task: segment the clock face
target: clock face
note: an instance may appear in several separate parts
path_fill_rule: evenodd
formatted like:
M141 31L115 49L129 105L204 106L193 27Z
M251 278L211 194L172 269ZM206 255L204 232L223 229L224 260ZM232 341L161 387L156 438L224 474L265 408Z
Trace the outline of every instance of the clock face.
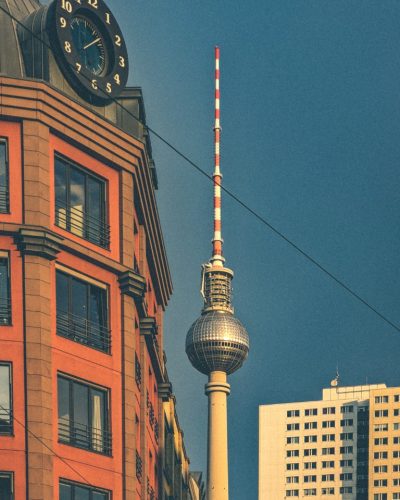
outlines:
M66 78L78 94L92 103L101 105L120 94L126 84L128 76L128 58L125 43L120 29L113 15L106 5L103 0L54 0L49 9L49 32L52 42L54 38L57 60Z

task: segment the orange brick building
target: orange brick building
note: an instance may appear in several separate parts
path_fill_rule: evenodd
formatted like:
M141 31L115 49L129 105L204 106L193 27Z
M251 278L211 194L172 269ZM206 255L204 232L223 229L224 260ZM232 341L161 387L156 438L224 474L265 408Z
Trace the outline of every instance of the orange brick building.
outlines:
M46 7L33 0L16 0L0 4L0 203L0 499L24 500L97 500L191 498L187 458L175 464L181 491L178 497L170 487L166 496L163 402L173 397L165 368L163 346L163 316L172 288L155 198L157 178L145 124L144 106L140 89L126 87L128 61L124 41L114 17L102 0L56 0Z

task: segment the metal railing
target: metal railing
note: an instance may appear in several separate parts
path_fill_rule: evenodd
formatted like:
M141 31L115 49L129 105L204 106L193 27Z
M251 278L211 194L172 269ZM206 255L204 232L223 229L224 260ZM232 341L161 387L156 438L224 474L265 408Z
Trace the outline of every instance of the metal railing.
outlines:
M12 409L10 409L2 407L0 410L0 434L12 434L13 432L13 416Z
M79 208L58 202L56 202L56 225L95 244L107 249L109 248L110 240L110 226L102 219L93 216Z
M9 191L8 186L0 186L0 213L9 213Z
M0 297L0 326L3 325L9 325L11 322L11 299L7 297Z
M135 354L135 379L138 389L141 390L141 382L142 378L141 371L141 366L138 358L136 352Z
M104 352L109 353L111 348L111 336L110 331L107 327L88 320L82 316L72 314L59 311L57 311L57 335L68 338L76 342L84 344L88 346Z
M138 451L136 449L136 476L139 481L141 481L143 470L143 465L142 460Z
M58 434L60 442L66 444L80 448L107 455L111 455L112 443L111 433L105 429L100 429L84 425L65 418L58 418Z

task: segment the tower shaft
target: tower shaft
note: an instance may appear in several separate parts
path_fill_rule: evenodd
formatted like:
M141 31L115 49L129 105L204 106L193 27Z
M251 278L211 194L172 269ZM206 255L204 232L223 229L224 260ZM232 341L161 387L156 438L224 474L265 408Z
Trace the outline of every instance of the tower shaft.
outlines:
M228 484L228 445L227 422L227 397L230 392L230 386L227 382L227 376L225 372L219 371L212 371L209 376L209 381L205 387L205 392L208 397L208 462L207 485L207 500L229 500Z

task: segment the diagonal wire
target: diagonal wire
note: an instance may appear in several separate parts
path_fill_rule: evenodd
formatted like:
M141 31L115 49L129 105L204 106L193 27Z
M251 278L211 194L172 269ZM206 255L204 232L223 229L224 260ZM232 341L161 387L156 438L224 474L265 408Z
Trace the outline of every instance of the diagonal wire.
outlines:
M400 333L400 327L382 313L348 285L334 274L328 269L278 229L264 217L254 210L237 195L229 189L221 185L221 189L240 206L293 248L316 267L330 278L338 285L394 329ZM213 183L213 177L170 142L149 126L143 122L129 110L122 105L117 99L109 96L103 89L99 88L102 93L147 130L201 174ZM1 10L42 44L50 50L52 50L51 46L45 41L4 8L0 5ZM81 73L89 82L91 80Z

